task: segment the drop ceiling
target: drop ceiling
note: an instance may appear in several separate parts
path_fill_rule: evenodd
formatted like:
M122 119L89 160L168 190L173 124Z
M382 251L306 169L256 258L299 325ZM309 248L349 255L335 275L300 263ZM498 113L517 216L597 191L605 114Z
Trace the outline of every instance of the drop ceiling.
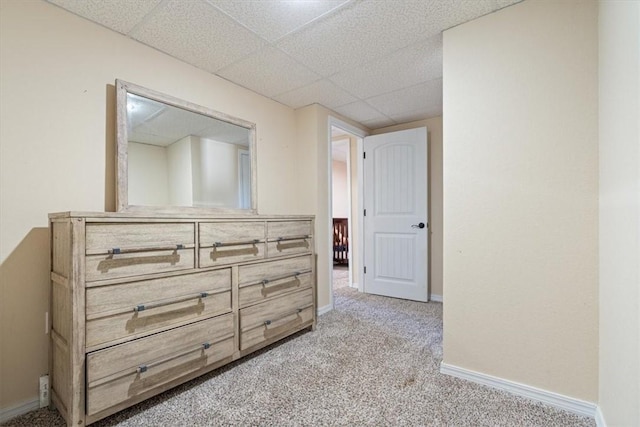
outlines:
M137 0L46 0L65 9L218 76L293 108L318 103L372 129L442 115L442 31L520 1L516 0Z

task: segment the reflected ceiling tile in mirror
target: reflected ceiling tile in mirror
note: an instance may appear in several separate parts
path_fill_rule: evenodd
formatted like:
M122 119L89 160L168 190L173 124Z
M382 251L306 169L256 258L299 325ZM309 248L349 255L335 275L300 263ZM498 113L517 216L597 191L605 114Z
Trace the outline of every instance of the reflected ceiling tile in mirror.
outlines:
M190 135L212 139L217 141L247 146L249 142L246 128L166 104L134 94L128 93L127 97L128 137L129 141L166 146Z

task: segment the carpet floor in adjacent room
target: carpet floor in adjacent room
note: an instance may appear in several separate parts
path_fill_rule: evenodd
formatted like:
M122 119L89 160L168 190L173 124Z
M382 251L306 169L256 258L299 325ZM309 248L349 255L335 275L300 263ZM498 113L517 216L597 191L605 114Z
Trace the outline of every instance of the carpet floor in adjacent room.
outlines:
M415 302L363 294L349 287L335 289L335 309L319 317L317 331L298 334L271 347L155 397L94 424L100 426L360 426L595 426L595 420L439 373L442 356L442 304ZM62 426L64 422L57 412L44 408L9 421L7 426Z

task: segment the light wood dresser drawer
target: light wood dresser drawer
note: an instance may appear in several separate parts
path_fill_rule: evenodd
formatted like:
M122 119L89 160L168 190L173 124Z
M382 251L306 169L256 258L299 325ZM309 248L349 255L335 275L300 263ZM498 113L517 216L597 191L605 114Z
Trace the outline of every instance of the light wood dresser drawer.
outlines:
M231 268L185 275L138 281L115 285L88 287L86 291L86 347L90 350L100 346L110 345L119 340L147 335L162 329L210 317L231 311Z
M273 297L312 286L312 260L310 255L299 257L266 262L259 264L239 266L239 304L241 308L260 302Z
M92 281L122 278L154 273L174 271L194 268L195 234L193 223L172 223L122 224L118 223L106 224L97 223L86 225L86 281Z
M167 383L233 355L234 349L234 337L233 314L227 314L105 349L87 354L87 414L92 415Z
M50 214L51 271L50 390L51 400L69 426L86 426L231 362L306 328L316 328L316 282L312 216L276 215L218 214L201 209L190 211L148 211L138 208L123 212L63 212Z
M240 310L240 350L245 350L264 341L284 335L298 328L313 319L313 288L308 288L297 292L284 295Z
M274 257L302 253L306 253L312 251L312 236L311 221L276 221L267 223L267 257Z
M239 262L263 259L265 252L265 222L241 222L199 223L199 266L202 268Z

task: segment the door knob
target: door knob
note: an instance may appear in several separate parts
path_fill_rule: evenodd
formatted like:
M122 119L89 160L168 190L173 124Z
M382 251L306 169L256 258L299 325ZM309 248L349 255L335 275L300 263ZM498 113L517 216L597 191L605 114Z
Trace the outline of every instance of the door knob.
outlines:
M422 222L418 223L420 224L414 224L410 226L413 228L417 228L421 229L425 228L425 224Z

